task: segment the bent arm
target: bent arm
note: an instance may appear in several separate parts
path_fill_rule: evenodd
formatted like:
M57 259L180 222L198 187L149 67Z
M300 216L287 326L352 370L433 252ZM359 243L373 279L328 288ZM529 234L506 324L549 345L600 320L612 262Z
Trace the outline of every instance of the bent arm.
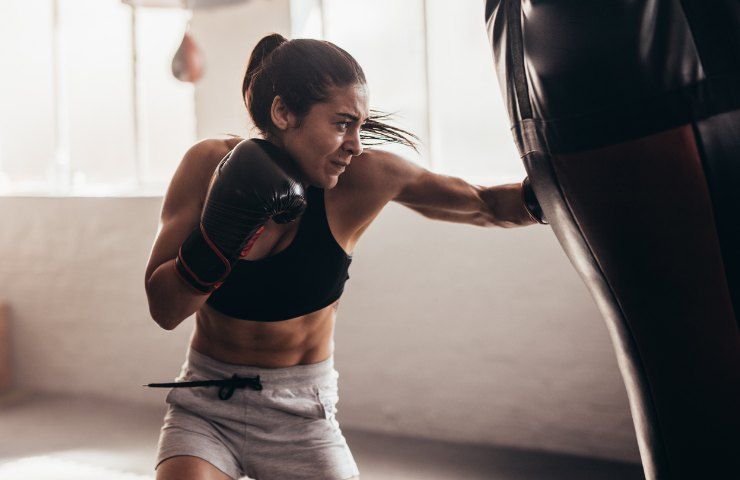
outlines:
M165 195L157 234L150 255L145 274L145 286L150 314L156 323L166 330L172 330L185 319L202 307L209 295L199 292L182 280L176 271L175 262L181 244L198 224L207 187L207 182L215 166L213 162L213 149L206 140L192 147L185 155L174 175Z

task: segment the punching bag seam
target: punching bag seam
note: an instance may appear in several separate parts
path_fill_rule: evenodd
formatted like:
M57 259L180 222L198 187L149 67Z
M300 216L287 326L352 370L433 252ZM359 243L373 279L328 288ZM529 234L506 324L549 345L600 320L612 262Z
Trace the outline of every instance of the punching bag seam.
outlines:
M507 14L507 26L512 33L510 37L509 48L510 57L512 61L512 67L515 83L516 104L519 111L520 120L529 119L533 118L524 63L524 58L523 37L521 25L521 4L520 0L510 0L506 2Z

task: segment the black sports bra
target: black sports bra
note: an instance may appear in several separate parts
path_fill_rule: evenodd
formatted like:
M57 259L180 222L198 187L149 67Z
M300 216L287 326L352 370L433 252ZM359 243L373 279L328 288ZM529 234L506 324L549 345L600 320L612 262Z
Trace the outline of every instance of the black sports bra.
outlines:
M342 294L345 282L349 279L348 269L352 259L336 241L330 230L326 215L323 189L310 186L306 189L307 207L300 219L297 233L289 246L276 254L257 260L239 260L221 286L211 294L206 303L219 312L240 319L269 322L291 319L319 310L336 301Z

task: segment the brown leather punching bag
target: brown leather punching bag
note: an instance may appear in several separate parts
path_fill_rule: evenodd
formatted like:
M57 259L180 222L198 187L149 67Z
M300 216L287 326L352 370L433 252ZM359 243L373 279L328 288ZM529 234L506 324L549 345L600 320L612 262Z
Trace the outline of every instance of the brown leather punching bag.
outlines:
M628 396L644 471L647 479L740 479L740 220L740 2L736 0L621 0L599 1L565 0L487 0L486 17L497 72L516 143L540 205L562 247L592 293L608 327Z

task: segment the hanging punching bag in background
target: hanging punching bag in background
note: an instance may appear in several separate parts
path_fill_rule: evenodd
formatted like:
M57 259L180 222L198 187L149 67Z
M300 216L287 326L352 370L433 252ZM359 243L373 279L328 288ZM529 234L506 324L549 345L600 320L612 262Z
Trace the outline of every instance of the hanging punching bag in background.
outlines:
M592 293L607 324L627 391L644 469L647 479L740 479L740 129L740 3L736 0L619 0L592 2L577 0L487 0L486 19L498 77L511 121L513 135L537 198L562 247Z
M201 79L204 73L205 65L203 55L197 46L190 32L190 21L195 10L217 9L245 3L250 0L120 0L125 4L130 5L134 11L138 8L179 8L187 11L189 17L184 35L171 63L171 72L176 79L183 82L195 83Z
M185 82L195 83L202 77L204 69L204 64L202 56L197 46L191 36L188 28L185 33L178 49L173 58L171 66L173 76L180 81Z

